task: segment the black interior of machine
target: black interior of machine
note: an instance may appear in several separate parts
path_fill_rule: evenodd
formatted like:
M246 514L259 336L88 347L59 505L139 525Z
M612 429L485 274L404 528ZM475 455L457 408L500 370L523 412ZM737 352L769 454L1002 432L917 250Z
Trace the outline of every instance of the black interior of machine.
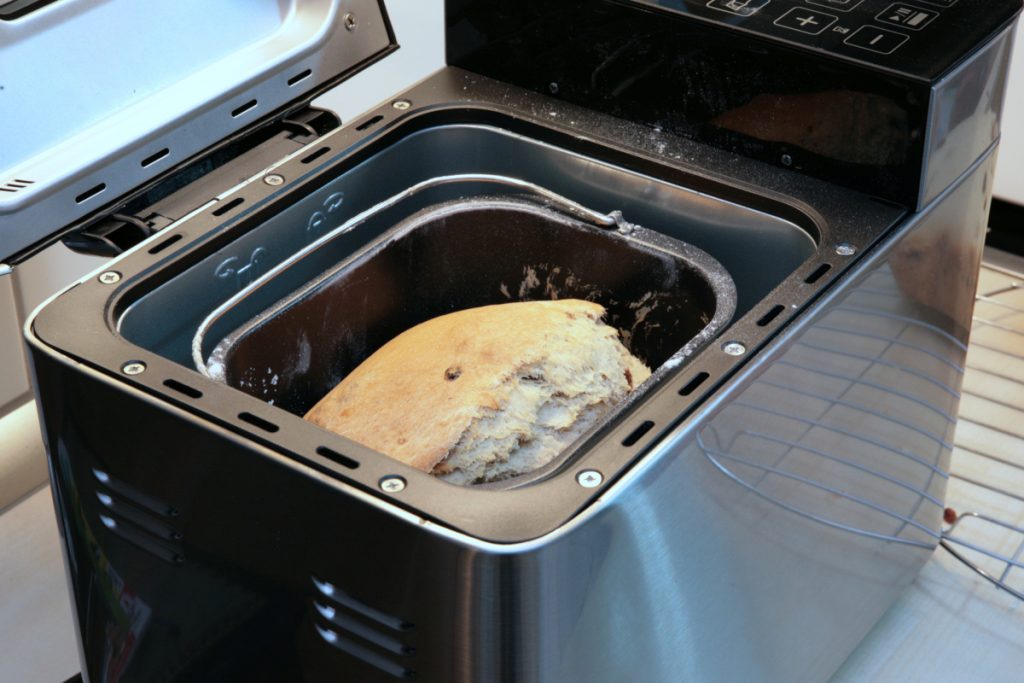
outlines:
M373 352L402 332L433 317L473 307L516 301L580 298L605 305L608 324L620 331L624 344L652 369L660 366L702 332L719 312L734 310L734 291L723 269L698 250L635 226L596 226L532 201L486 197L455 201L425 209L382 235L379 239L223 340L213 351L214 365L223 368L226 383L300 416Z

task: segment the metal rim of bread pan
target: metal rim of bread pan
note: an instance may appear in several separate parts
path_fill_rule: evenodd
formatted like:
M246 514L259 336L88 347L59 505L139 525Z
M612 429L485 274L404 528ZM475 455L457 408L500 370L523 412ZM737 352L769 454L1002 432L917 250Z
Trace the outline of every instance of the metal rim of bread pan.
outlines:
M652 461L645 457L670 430L699 419L706 411L698 410L742 365L770 347L779 330L791 322L906 215L906 209L792 172L767 166L724 152L449 67L399 95L414 105L401 112L384 103L365 118L382 117L374 127L358 130L358 125L343 126L270 170L289 180L278 188L259 182L259 174L115 261L124 279L112 287L88 277L41 309L29 323L29 343L64 363L81 364L136 400L146 397L184 420L222 430L226 437L250 444L253 458L275 457L280 463L340 487L352 486L415 515L462 534L463 542L516 543L545 536L590 510L588 504L608 491L623 474ZM501 493L454 487L325 432L294 416L216 382L124 337L118 330L121 315L150 292L248 234L264 222L366 160L418 132L452 124L485 125L646 178L802 224L816 236L817 247L793 272L728 327L726 342L739 342L745 353L731 356L716 344L708 346L604 434L587 455L587 467L603 473L602 484L589 489L579 485L572 470L536 485ZM381 478L400 473L408 484L401 492L387 493L377 487ZM145 362L148 371L132 377L120 373L127 359ZM203 396L192 398L164 384L169 380L199 391ZM274 425L273 433L241 417L253 414ZM240 198L242 208L216 215L214 211ZM838 244L855 245L856 255L837 255ZM158 250L169 239L178 239L170 248ZM766 325L757 324L782 307ZM302 162L316 153L316 164Z
M516 178L492 174L456 174L432 178L416 184L380 202L352 217L285 259L244 287L208 315L196 331L191 344L192 358L197 370L211 378L224 380L216 371L210 369L204 347L205 339L213 325L239 304L284 271L294 266L309 254L318 250L341 234L346 233L387 209L395 206L402 201L427 189L447 184L480 182L500 184L531 192L596 225L608 228L625 225L623 217L615 212L607 214L585 207L574 201L531 182Z
M624 325L616 325L615 310L622 312L610 290L596 287L603 274L590 273L588 283L563 284L577 294L608 305L610 325L631 329L632 351L651 366L654 374L545 466L519 476L484 485L491 491L533 484L570 466L579 457L585 457L587 441L638 401L676 367L710 342L733 317L736 301L736 289L727 271L711 256L693 246L627 222L618 211L604 215L546 191L536 192L542 199L554 199L566 211L584 217L608 237L598 243L619 244L634 256L660 254L674 264L672 271L673 291L663 289L663 275L649 262L648 283L641 288L651 297L647 315L639 320L663 333L659 337L675 339L668 350L655 351L647 340L638 342L637 321L623 320ZM531 215L572 230L586 230L575 217L561 214L550 207L517 197L480 197L462 198L422 209L333 267L271 305L219 340L207 363L200 364L204 338L212 323L226 313L223 306L209 315L192 340L197 368L209 377L241 389L268 401L300 416L312 406L309 400L301 401L301 407L294 406L294 374L309 376L311 369L300 370L288 361L276 361L264 350L290 337L287 324L276 322L281 314L302 309L310 302L323 300L325 290L337 290L344 299L349 285L334 285L338 280L356 278L353 271L420 228L459 215L511 212ZM697 285L712 295L706 323L697 327L676 319L688 305L703 308L691 287ZM234 306L285 270L300 267L303 259L290 257L226 302ZM288 317L294 324L319 326L329 315L328 310L339 308L339 301L332 297L325 310ZM331 237L345 233L368 216L363 212L313 243L307 254L324 246ZM310 366L322 370L335 364L323 361L323 353L334 356L333 347L326 343L322 350L310 350ZM473 306L516 300L516 294L499 295L497 286L490 296L474 296ZM250 372L238 370L239 361L245 366L273 367L273 377L262 382ZM460 239L440 240L446 263L462 248ZM467 175L457 180L486 180L520 187L515 179ZM313 393L318 401L338 380L332 380ZM573 255L566 262L557 262L564 272L573 272ZM494 261L487 261L485 283L494 275ZM392 206L398 201L394 197L369 210L374 213L381 205ZM426 182L430 184L457 181L449 176ZM323 335L307 330L300 336L323 339ZM474 286L460 285L476 292L485 291L475 279ZM622 295L621 285L605 281L604 286L613 286ZM572 276L573 281L588 278L577 271ZM360 353L364 360L374 349L369 347ZM578 257L575 262L581 266L587 257ZM335 322L344 328L345 316ZM519 300L535 299L521 293ZM273 332L266 332L266 325L273 325ZM395 326L399 332L408 324ZM360 348L367 342L361 338ZM588 286L594 290L584 293Z

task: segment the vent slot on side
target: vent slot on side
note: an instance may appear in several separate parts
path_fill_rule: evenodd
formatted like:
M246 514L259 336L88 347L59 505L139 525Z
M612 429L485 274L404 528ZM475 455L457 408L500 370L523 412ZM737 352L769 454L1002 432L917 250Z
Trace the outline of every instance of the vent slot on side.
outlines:
M326 603L343 607L397 631L414 631L414 625L398 617L385 613L351 597L330 583L313 577L312 581L319 594L317 599Z
M235 109L231 113L231 118L236 118L249 111L253 109L257 106L258 102L255 98L251 100L246 102Z
M169 148L164 148L161 150L156 152L142 160L141 159L140 165L144 168L148 167L168 156L170 152Z
M106 529L142 550L164 561L175 564L182 564L185 560L181 532L173 525L172 520L179 515L173 507L122 482L115 480L102 470L92 470L97 483L96 496L100 505L99 520Z
M97 481L107 488L134 504L165 518L174 518L179 515L178 511L172 506L131 486L112 477L108 473L94 468L93 473Z
M415 671L380 654L371 649L341 635L332 629L316 625L316 630L323 640L341 651L391 675L400 679L416 679Z
M287 84L290 87L295 85L309 77L312 73L312 69L307 69L299 73L288 79Z
M317 454L345 467L349 469L357 469L359 466L359 462L334 450L324 446L321 446L316 449Z
M106 188L105 182L97 185L76 196L75 200L76 204L81 204L102 193Z
M35 181L19 179L12 179L0 187L0 191L4 192L13 193L26 188L34 183Z
M411 679L416 677L416 673L409 665L416 652L415 647L406 641L415 626L400 618L383 612L351 597L330 583L311 576L316 592L311 602L315 627L322 640L348 655L400 679Z
M825 263L822 264L809 275L808 275L804 282L808 284L813 284L819 281L824 275L830 271L832 267L831 264Z
M377 124L383 119L383 115L376 115L356 127L355 130L359 131L363 131Z
M240 196L234 199L216 209L211 212L213 216L221 216L232 210L243 203L246 200Z
M56 0L8 0L4 1L0 1L0 20L8 21L22 17L38 9L55 1Z

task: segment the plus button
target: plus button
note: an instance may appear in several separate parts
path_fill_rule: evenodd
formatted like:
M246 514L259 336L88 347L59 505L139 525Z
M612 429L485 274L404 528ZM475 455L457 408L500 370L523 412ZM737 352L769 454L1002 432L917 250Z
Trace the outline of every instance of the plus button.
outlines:
M794 31L811 35L819 35L838 20L836 16L808 8L791 8L772 23L778 26Z

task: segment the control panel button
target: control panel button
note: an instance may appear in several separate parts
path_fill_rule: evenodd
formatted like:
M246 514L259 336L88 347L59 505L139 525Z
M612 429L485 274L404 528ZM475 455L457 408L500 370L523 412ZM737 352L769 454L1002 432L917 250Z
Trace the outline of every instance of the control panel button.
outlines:
M745 17L754 14L768 4L771 0L711 0L707 3L707 7L736 15Z
M920 9L903 3L896 3L891 5L884 11L875 16L877 21L914 30L922 29L938 16L938 12Z
M775 20L774 24L789 29L813 35L819 35L839 19L835 16L807 8L793 8Z
M805 0L810 4L826 7L839 11L848 12L860 5L864 0Z
M891 54L909 39L908 35L873 26L862 26L842 41L848 45L882 54Z

